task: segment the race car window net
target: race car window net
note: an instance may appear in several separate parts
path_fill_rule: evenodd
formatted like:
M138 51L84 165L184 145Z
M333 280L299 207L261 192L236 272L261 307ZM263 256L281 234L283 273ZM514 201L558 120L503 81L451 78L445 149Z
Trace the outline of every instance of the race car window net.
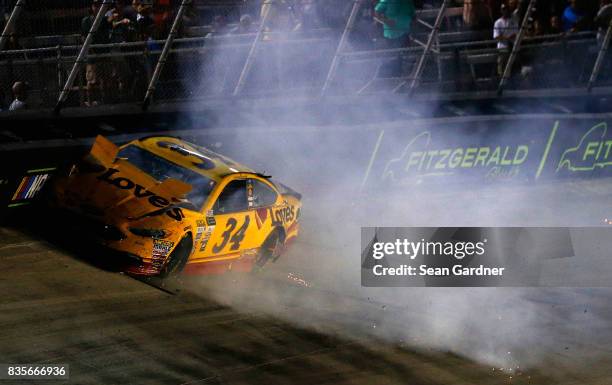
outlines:
M255 207L265 207L270 206L276 203L277 197L277 193L270 187L264 183L257 180L253 180L253 199Z
M246 184L246 180L233 180L224 189L217 200L214 206L214 210L215 214L224 214L244 211L248 210L248 205Z
M131 145L124 148L119 152L119 156L160 182L170 178L177 179L193 186L193 189L188 193L186 197L193 206L197 209L201 209L215 186L215 181L200 174L169 161L137 146Z

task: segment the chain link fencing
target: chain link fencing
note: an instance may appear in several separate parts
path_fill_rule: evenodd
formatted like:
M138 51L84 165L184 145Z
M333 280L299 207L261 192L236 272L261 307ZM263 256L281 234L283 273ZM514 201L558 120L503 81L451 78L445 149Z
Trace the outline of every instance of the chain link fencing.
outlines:
M314 12L303 4L314 4L315 0L296 6L297 1L268 0L264 2L224 1L213 2L193 2L183 17L179 38L175 40L154 93L155 102L187 102L199 99L240 95L244 97L273 96L317 96L326 80L331 75L330 94L343 95L413 92L417 95L456 93L494 92L498 90L501 75L500 66L509 55L509 50L499 50L490 30L466 28L463 8L450 4L429 52L425 50L440 3L427 3L418 12L409 37L400 45L392 44L383 36L380 23L373 21L373 3L362 1L354 24L350 28L345 50L336 52L354 3L347 0L332 0L333 12ZM75 62L82 40L79 23L87 16L89 1L69 1L76 6L62 15L73 15L71 21L57 21L44 27L36 24L36 14L53 11L52 0L47 8L30 10L29 26L20 29L21 43L32 37L38 43L0 52L0 108L6 109L12 97L11 87L17 81L27 82L29 108L53 108ZM121 103L138 103L142 101L163 48L175 10L175 2L168 2L165 26L145 39L130 38L130 29L108 32L108 44L94 44L70 91L66 107L83 107ZM505 89L509 91L586 87L601 45L593 31L530 37L525 38L511 70ZM594 87L610 85L611 61L608 52ZM261 27L263 10L267 5L276 7L271 18ZM339 62L336 70L330 73L331 61L338 52ZM52 39L43 31L61 31L65 33ZM424 58L423 72L415 73L419 62ZM118 10L115 22L123 20Z

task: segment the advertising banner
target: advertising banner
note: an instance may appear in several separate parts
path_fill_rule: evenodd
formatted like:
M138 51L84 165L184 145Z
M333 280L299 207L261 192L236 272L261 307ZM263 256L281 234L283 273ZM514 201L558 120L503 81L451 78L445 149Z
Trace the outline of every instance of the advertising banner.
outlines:
M461 188L493 183L518 183L531 184L571 178L598 178L612 176L612 118L608 115L586 115L534 116L518 115L411 120L375 125L328 126L316 127L267 127L220 129L196 129L174 130L172 134L212 148L231 157L248 160L248 164L276 175L285 171L287 164L292 168L292 175L308 175L308 183L326 185L340 182L343 177L354 182L354 176L363 182L354 188L364 192L410 186L440 184ZM19 142L0 146L0 158L6 166L0 176L0 211L30 204L53 178L54 174L84 154L96 135L89 138L45 141ZM154 131L127 135L119 133L108 136L111 141L122 143L147 135L155 135Z
M367 186L372 187L393 185L397 186L432 183L488 183L508 181L529 183L562 178L587 178L612 176L612 134L608 130L612 121L591 118L557 119L493 119L417 125L413 128L408 124L404 127L397 126L380 128L378 142L374 145L367 174Z

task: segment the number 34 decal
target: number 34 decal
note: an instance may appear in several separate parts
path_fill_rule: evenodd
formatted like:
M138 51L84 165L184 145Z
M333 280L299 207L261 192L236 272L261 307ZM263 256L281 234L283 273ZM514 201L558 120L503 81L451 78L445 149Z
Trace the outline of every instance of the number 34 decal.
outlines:
M238 250L242 241L244 240L245 234L250 222L250 216L246 216L244 224L232 235L238 224L238 221L234 218L229 218L227 222L226 229L222 234L222 238L221 243L213 247L213 253L218 253L222 251L226 246L229 242L231 245L230 250L233 251Z

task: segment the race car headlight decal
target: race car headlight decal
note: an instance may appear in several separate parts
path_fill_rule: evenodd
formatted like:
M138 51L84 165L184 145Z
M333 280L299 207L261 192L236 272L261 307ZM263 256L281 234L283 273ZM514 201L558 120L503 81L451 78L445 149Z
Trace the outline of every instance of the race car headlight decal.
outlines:
M164 238L165 238L167 234L166 231L159 229L137 228L129 228L130 232L138 236L153 238L159 239Z

